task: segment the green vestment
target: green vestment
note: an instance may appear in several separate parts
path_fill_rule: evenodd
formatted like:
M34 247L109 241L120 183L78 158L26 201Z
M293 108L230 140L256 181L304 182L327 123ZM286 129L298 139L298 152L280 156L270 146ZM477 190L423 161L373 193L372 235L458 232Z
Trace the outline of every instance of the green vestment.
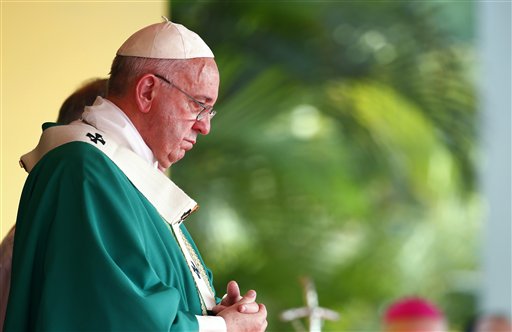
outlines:
M95 147L83 142L71 142L51 150L32 169L25 184L20 202L17 220L13 259L12 281L4 331L52 330L60 331L198 331L197 315L201 315L201 304L193 277L168 224L162 218L157 211L110 159ZM197 253L197 249L185 227L181 225L183 232Z

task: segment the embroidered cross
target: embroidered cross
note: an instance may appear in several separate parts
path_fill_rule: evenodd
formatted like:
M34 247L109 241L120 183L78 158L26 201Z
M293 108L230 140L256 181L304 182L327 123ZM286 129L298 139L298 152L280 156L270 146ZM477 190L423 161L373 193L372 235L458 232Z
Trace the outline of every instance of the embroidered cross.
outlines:
M97 133L94 134L88 133L85 135L90 138L90 140L96 144L97 144L98 141L104 145L105 145L105 142L101 134Z
M191 267L198 277L200 280L201 278L200 273L198 268L196 266L192 260L191 265Z

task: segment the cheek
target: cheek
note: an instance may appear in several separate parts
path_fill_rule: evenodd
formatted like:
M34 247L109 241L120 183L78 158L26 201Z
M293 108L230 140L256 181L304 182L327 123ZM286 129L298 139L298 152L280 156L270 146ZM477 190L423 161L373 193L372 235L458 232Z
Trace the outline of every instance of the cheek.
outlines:
M148 129L149 131L148 135L151 139L147 142L153 153L157 158L162 157L162 154L166 154L167 147L169 140L169 132L166 128L164 122L160 121L153 121Z
M168 116L166 117L162 116L153 118L152 126L150 128L153 146L157 149L153 153L161 157L177 154L182 148L182 140L189 135L193 125L188 121L175 117Z
M162 129L158 138L159 142L158 143L163 153L167 154L171 154L175 151L180 148L181 144L182 136L179 129L174 126L162 126Z

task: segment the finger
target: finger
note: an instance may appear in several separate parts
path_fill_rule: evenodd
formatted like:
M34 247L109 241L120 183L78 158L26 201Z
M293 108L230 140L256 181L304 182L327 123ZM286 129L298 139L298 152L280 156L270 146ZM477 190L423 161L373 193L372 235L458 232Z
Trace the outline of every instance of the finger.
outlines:
M257 315L261 315L262 322L261 331L265 331L268 325L267 316L267 310L265 305L261 304L259 306L259 310L257 314Z
M257 313L260 309L259 305L255 302L251 302L253 303L248 303L242 304L238 306L238 311L241 313L250 314Z
M248 291L247 291L243 297L243 298L248 299L252 299L253 301L257 298L256 297L257 294L255 290L250 290Z
M256 299L256 291L252 290L249 290L241 299L238 303L240 304L251 303L255 301Z
M227 294L226 298L229 304L233 304L237 302L241 299L240 290L238 285L236 281L230 281L227 286Z
M222 310L226 309L226 306L219 304L220 305L215 305L212 309L212 311L215 315L222 311Z
M266 321L267 314L267 310L265 305L263 304L259 304L259 307L258 314L261 314Z
M265 331L266 328L268 324L267 319L267 310L265 305L261 304L259 304L258 307L259 307L259 311L258 312L253 314L255 319L259 322L260 328L259 326L258 331Z

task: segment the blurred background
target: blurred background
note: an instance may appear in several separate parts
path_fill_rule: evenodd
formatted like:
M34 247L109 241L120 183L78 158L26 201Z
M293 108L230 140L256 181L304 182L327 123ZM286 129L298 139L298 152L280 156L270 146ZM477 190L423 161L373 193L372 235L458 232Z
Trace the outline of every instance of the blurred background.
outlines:
M472 317L484 311L511 314L510 182L510 2L429 1L172 1L145 13L142 3L135 9L150 18L116 36L120 42L110 45L104 72L77 77L69 70L66 75L76 84L55 98L54 115L42 121L53 120L63 99L86 78L106 75L115 50L132 31L159 20L154 11L160 11L199 34L214 51L221 75L221 86L211 133L171 170L171 178L200 203L201 209L186 221L207 263L214 272L217 291L222 294L227 281L236 279L244 290L254 287L269 310L269 331L292 331L291 324L279 320L280 311L305 305L300 277L310 277L316 284L320 305L341 313L339 321L325 322L324 331L378 331L380 316L391 300L411 294L428 298L443 308L453 330L462 331ZM113 22L122 22L123 4L116 4ZM109 36L112 24L90 17ZM38 138L33 138L24 148L17 156L29 150ZM1 220L3 233L12 222L11 214L8 221ZM75 66L90 61L85 57L70 62ZM9 125L2 121L2 146L4 150L4 126ZM7 194L16 202L19 194ZM76 11L77 20L87 20ZM37 14L44 15L44 3ZM29 128L38 137L39 129ZM2 114L13 112L2 107Z

